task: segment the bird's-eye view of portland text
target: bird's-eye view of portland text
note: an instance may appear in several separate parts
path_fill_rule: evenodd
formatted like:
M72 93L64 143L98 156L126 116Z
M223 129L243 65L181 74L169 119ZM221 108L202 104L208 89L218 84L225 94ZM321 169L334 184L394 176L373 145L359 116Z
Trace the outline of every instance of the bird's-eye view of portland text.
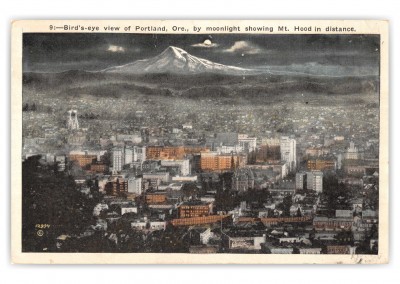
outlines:
M163 34L85 33L23 33L22 128L22 252L75 253L176 253L209 254L336 254L342 255L378 254L379 224L380 36L371 34Z

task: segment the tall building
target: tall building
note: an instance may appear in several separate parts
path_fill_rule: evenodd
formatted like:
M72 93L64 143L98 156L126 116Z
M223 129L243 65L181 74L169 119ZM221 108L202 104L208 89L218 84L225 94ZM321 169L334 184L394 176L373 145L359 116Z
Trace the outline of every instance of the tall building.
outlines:
M84 168L89 166L97 160L97 155L88 155L85 153L75 153L71 152L69 156L69 160L72 161L76 162L80 167Z
M146 161L146 147L144 146L134 146L134 156L133 158L134 162L138 162L138 161L142 162Z
M69 110L68 113L69 115L67 123L67 128L70 130L79 130L79 125L77 113L77 110Z
M289 166L289 170L292 171L296 169L296 140L292 139L287 136L282 136L280 142L281 160L287 162Z
M55 158L55 162L57 166L58 170L59 171L64 171L66 167L66 156L64 155L56 155Z
M125 156L124 160L124 164L130 164L134 162L142 162L146 161L146 147L136 146L126 146L125 148L125 152L124 156Z
M235 171L232 177L232 184L231 189L232 191L241 192L245 192L249 190L250 189L254 189L255 180L254 175L251 169L249 168L247 169L240 169Z
M307 169L310 170L322 170L320 171L329 170L336 170L336 161L335 161L332 159L309 159L307 162Z
M131 146L127 146L125 147L124 164L132 164L130 163L134 162L134 147Z
M147 143L150 141L150 129L146 127L142 127L140 130L141 138L142 138L142 142Z
M119 177L113 177L107 182L105 186L105 190L108 195L118 195L122 193L126 193L128 190L128 182L126 179Z
M261 162L261 163L265 162L272 163L277 163L281 161L280 145L261 145L256 154L256 162Z
M320 171L310 171L312 172L307 172L307 189L316 191L317 193L321 193L323 190L323 173Z
M113 170L114 172L118 172L122 170L125 163L124 147L116 147L112 149Z
M280 142L280 138L263 138L261 141L261 145L258 150L256 156L256 161L258 162L262 162L275 163L280 162L281 158Z
M183 159L185 155L185 150L183 146L150 146L146 148L146 154L147 159L162 160L166 160Z
M238 137L238 142L239 146L243 148L245 152L249 153L250 152L254 152L256 149L257 138L253 137L248 137L248 135L246 134L239 134Z
M296 173L296 190L301 190L306 189L307 183L307 174L304 172L298 172L300 173Z
M212 214L213 212L213 203L209 203L197 201L193 201L189 202L186 202L180 205L178 209L179 209L179 217L182 218L189 218L207 216Z
M131 193L138 194L136 195L141 195L142 193L142 178L133 177L129 177L128 180L128 192Z
M238 155L230 155L226 154L224 155L220 155L216 152L201 152L200 167L202 171L215 171L220 172L222 171L233 170L236 168L241 168L247 163L246 156Z
M356 148L354 142L350 142L350 146L347 150L347 151L344 155L344 159L348 160L352 159L359 159L359 153L357 147Z

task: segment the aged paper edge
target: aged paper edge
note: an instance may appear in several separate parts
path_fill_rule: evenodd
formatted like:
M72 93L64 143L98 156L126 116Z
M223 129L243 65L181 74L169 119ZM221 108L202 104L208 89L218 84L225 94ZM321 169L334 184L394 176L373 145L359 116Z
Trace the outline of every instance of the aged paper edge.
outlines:
M211 20L169 20L165 21L153 20L64 20L23 20L12 22L11 57L11 216L11 262L22 264L384 264L389 262L389 159L389 100L388 21L374 20L288 20L225 20L221 21ZM380 158L379 165L380 169L379 218L379 255L275 255L213 254L167 254L143 253L137 254L131 253L21 253L22 209L21 203L22 197L22 170L21 159L22 137L22 36L24 32L65 32L63 31L49 31L48 27L50 24L65 25L89 24L102 26L111 25L128 25L143 24L156 26L165 25L170 28L168 33L183 33L179 31L172 31L172 26L183 26L230 25L295 25L304 26L310 25L333 26L347 25L356 27L357 32L348 34L380 34L381 38L380 83ZM301 32L295 34L345 34L338 32ZM293 34L293 32L273 32L277 34ZM130 32L134 33L154 33L152 32ZM238 32L246 34L250 32ZM73 31L65 31L69 33ZM128 33L124 31L120 33Z

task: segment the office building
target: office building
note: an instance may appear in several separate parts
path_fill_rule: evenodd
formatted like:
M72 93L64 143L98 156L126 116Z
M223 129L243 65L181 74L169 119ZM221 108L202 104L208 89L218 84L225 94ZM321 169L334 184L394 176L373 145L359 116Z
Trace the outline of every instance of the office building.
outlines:
M281 160L287 162L289 166L289 170L292 171L296 169L296 140L290 138L286 136L282 136L280 142Z
M320 194L323 190L323 173L320 171L310 171L312 172L307 172L307 189L315 191Z

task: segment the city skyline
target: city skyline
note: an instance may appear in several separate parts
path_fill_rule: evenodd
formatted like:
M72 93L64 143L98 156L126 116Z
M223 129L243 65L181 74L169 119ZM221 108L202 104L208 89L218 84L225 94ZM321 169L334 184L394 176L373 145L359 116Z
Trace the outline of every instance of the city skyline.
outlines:
M247 254L304 254L377 255L379 239L380 118L379 35L320 35L216 34L210 35L60 34L31 34L23 35L23 86L22 117L23 217L22 248L24 252L61 252Z

